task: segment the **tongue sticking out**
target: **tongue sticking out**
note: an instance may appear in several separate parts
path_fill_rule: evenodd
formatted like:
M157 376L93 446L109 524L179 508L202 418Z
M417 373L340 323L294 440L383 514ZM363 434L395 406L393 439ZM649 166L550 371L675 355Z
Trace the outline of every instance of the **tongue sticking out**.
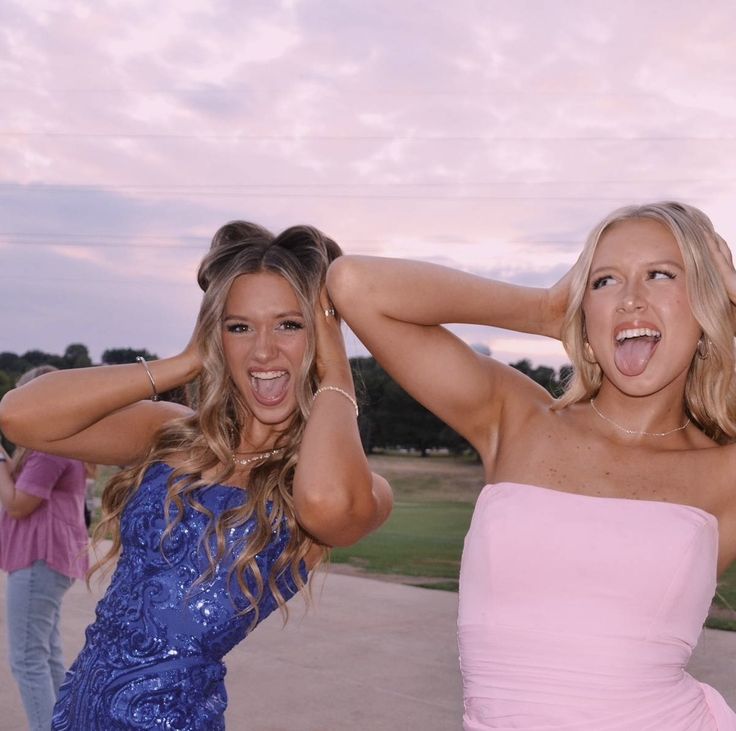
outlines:
M636 376L641 374L645 369L655 349L658 342L658 338L650 336L639 336L641 337L628 338L615 348L614 359L617 368L623 375L630 376Z
M263 378L252 377L251 382L258 399L267 402L278 401L285 393L288 386L289 373L285 373L277 377L265 379Z

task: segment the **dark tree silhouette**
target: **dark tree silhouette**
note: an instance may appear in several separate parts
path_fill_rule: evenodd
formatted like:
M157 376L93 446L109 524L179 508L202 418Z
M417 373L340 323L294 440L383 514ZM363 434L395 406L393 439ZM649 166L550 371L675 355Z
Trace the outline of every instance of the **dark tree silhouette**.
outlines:
M415 400L394 381L372 357L350 358L361 410L359 426L364 449L369 453L381 448L405 448L419 451L424 457L431 448L444 448L457 455L473 450L469 443ZM561 368L559 377L553 368L546 366L532 367L531 362L525 359L511 365L541 385L557 397L562 391L562 384L571 371L569 366Z
M87 367L93 365L87 348L85 345L78 343L74 343L69 345L66 349L63 358L67 368L74 368Z
M458 453L471 449L469 444L413 398L392 379L372 357L350 359L361 409L359 427L364 448L368 454L379 448L403 448L417 450L424 457L431 448L446 448Z
M104 351L101 359L103 364L110 365L134 363L137 357L141 356L147 360L153 360L159 357L145 349L121 348L112 348Z

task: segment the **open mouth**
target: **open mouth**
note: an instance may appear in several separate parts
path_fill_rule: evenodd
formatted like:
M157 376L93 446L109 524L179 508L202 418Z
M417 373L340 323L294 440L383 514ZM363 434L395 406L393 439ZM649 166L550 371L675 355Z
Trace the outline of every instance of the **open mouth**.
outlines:
M627 376L637 376L645 370L662 336L659 330L647 327L623 329L615 334L616 346L614 354L614 359L616 366L621 373Z
M260 403L267 406L271 406L279 404L285 397L287 393L290 377L288 371L282 370L277 370L259 371L251 370L249 373L250 381L256 400Z

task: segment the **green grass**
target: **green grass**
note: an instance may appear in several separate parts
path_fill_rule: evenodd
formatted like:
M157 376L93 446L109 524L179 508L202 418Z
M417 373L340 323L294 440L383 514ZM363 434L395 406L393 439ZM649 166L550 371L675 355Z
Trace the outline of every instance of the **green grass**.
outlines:
M717 629L724 629L736 631L736 564L733 564L719 579L717 591L712 611L706 622L706 626Z
M428 502L398 502L386 524L354 546L332 550L333 563L346 563L368 572L447 580L442 582L426 582L430 587L457 590L457 581L464 538L472 515L472 503L432 501Z
M394 509L386 524L354 546L332 551L332 563L347 564L364 572L393 575L406 583L457 592L460 561L464 540L471 518L475 500L484 482L481 464L471 459L434 456L427 457L375 455L369 458L373 470L388 479L394 491L395 499Z
M717 629L731 631L736 631L736 620L733 619L721 618L717 616L709 615L705 622L705 626L712 629Z
M736 608L736 564L733 564L722 576L719 581L718 592L719 598L718 600L721 605L732 609Z

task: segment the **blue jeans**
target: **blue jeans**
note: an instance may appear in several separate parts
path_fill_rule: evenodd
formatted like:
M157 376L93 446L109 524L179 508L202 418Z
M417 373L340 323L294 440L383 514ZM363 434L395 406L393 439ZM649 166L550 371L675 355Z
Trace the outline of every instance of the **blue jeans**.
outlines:
M44 561L38 560L32 566L9 573L6 587L7 609L8 643L11 669L19 688L31 731L48 731L51 725L52 712L58 691L65 675L59 629L60 611L63 595L73 583L72 579L51 569Z

